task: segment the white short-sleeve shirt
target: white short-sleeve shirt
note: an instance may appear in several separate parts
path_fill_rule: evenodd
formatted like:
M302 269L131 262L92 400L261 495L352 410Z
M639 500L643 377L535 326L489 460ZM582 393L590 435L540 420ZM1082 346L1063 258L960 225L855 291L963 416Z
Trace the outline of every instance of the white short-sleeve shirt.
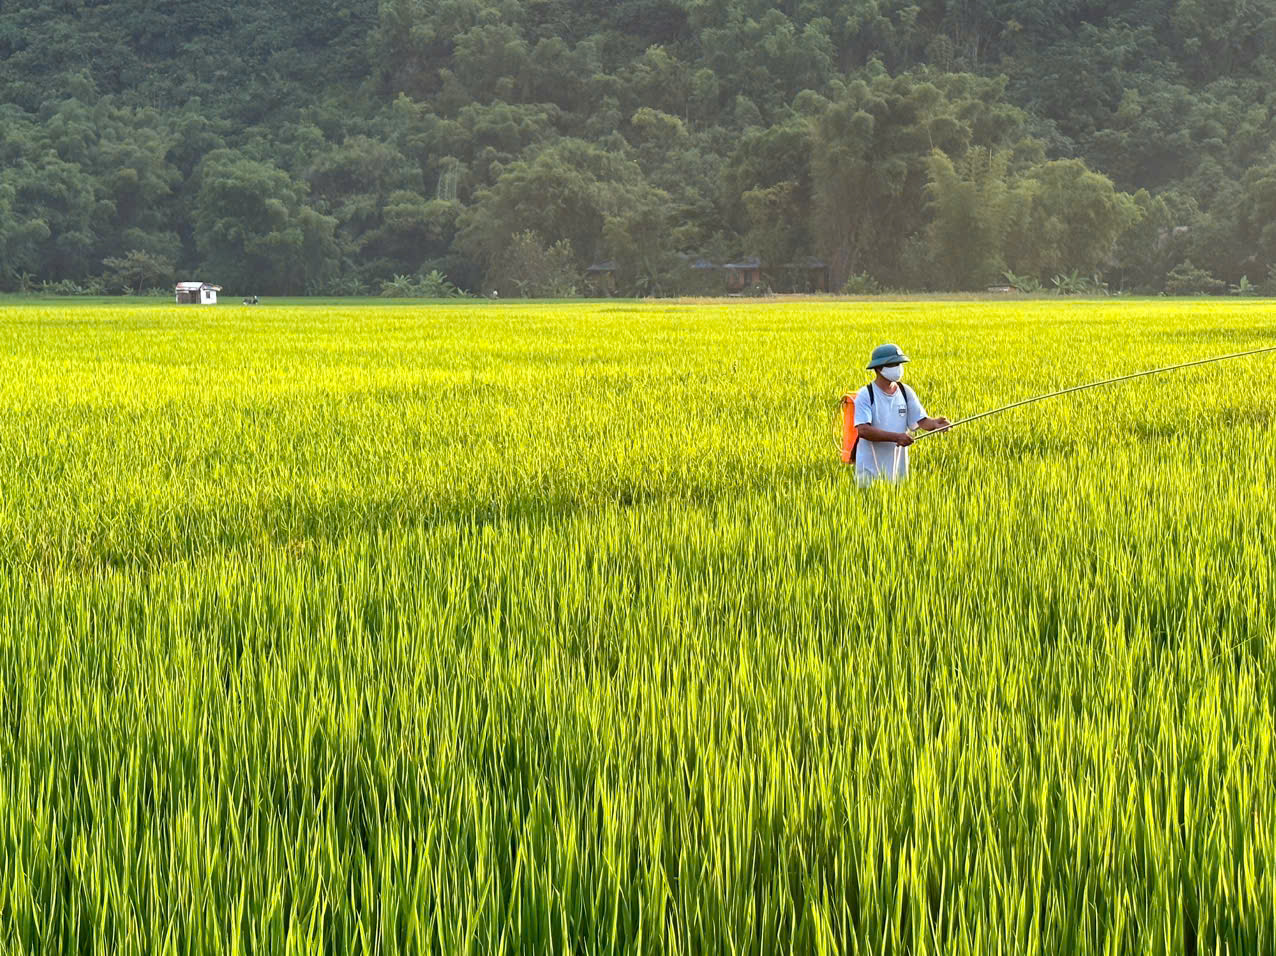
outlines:
M884 392L874 381L856 393L854 408L854 422L856 426L868 424L892 432L912 431L928 415L913 390L896 383L894 394ZM909 463L908 449L891 442L871 442L861 439L857 442L855 463L858 482L862 485L881 479L896 483L908 477ZM869 389L873 389L873 401L870 406Z

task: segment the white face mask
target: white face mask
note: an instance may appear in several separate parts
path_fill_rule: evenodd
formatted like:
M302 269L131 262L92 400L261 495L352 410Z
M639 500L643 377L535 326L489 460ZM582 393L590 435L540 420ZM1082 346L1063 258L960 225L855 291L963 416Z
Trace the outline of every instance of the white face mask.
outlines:
M902 377L902 365L892 367L885 367L878 370L881 376L891 382L899 382Z

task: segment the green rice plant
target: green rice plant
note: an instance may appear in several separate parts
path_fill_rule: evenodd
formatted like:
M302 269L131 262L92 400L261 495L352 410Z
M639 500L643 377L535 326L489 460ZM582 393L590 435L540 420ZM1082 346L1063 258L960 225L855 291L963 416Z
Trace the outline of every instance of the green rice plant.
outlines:
M1143 380L1008 413L918 444L909 485L858 490L827 442L829 401L864 382L864 358L881 339L899 341L913 358L905 377L933 413L955 418L1070 384L1271 343L1272 308L1225 300L1182 302L543 304L218 308L37 305L0 309L0 938L10 952L800 952L901 953L1272 952L1276 945L1273 581L1272 360L1256 357Z

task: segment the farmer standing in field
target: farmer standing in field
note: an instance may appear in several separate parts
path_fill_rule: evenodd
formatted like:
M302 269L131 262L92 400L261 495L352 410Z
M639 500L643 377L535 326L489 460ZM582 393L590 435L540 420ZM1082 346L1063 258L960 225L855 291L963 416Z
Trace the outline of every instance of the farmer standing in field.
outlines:
M915 441L908 432L916 428L933 431L950 427L948 418L930 418L914 392L902 384L902 365L910 360L896 344L884 344L874 349L867 369L876 372L875 380L857 392L854 403L854 423L858 437L854 452L857 481L862 487L879 480L899 482L907 478L909 469L908 447Z

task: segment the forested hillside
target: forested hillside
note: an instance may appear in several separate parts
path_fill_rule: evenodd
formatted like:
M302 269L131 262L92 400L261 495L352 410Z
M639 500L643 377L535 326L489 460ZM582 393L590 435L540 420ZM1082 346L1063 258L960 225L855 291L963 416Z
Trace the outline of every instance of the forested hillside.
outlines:
M837 288L980 289L1008 271L1024 280L1101 275L1112 289L1223 292L1243 279L1276 292L1276 0L790 0L632 0L596 5L566 0L338 0L330 4L217 0L6 0L0 21L0 288L147 289L186 275L218 281L235 293L366 293L461 288L533 295L585 291L585 266L609 259L620 293L709 291L722 277L691 265L759 257L771 286L801 288L810 259L828 262Z

